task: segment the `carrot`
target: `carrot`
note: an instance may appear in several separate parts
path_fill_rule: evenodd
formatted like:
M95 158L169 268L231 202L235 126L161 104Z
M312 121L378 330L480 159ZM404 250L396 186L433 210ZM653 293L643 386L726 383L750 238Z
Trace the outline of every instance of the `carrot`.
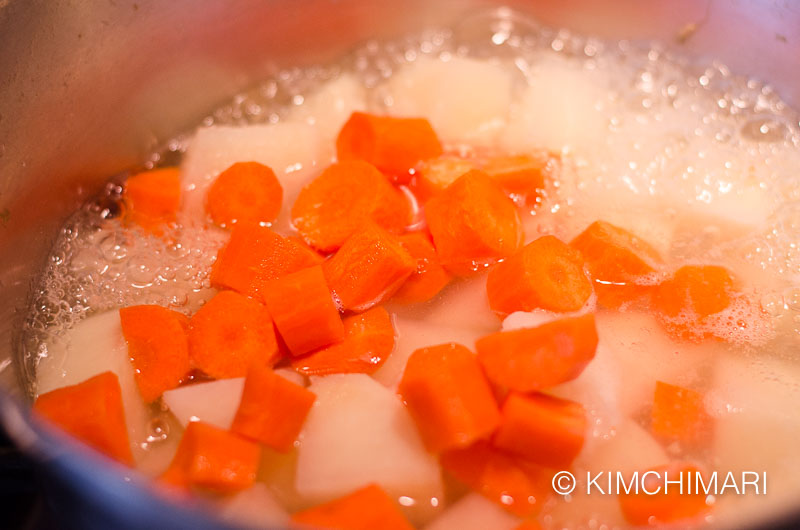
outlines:
M534 206L537 202L545 185L545 174L549 172L554 159L553 155L544 153L540 154L503 156L490 157L483 165L483 170L505 191L511 195L515 202L521 205Z
M443 191L429 200L425 207L426 220L442 265L452 273L460 275L468 275L511 255L518 249L522 239L522 232L517 211L513 203L484 172L473 170L461 176Z
M390 297L416 269L417 263L400 243L398 239L373 223L367 223L348 238L332 258L323 263L322 268L329 286L345 309L361 311L373 306Z
M679 464L670 464L639 473L639 483L640 491L620 494L618 498L621 510L627 522L633 525L649 526L686 520L698 517L708 512L711 508L706 503L706 496L704 492L697 493L696 474L701 471L693 465ZM681 481L682 484L671 483L665 484L664 476L665 472L669 481ZM649 495L647 491L656 493ZM651 473L641 478L647 472ZM646 491L641 490L642 485ZM705 483L710 482L705 478Z
M231 427L231 431L242 436L259 442L280 452L286 453L292 449L295 441L315 400L313 393L275 373L269 368L259 365L254 365L248 370L240 403Z
M617 309L624 303L636 300L650 295L653 289L652 285L642 278L655 272L654 266L662 261L656 250L646 242L624 229L603 221L596 221L588 227L569 244L580 251L584 257L593 280L599 303L607 308Z
M149 403L159 398L164 391L177 387L188 374L191 369L186 328L186 316L157 305L139 305L121 308L119 312L122 331L128 346L128 352L135 371L135 378L142 398Z
M673 276L660 284L653 293L653 306L660 320L670 334L676 338L688 340L698 340L714 337L713 333L701 329L708 317L725 309L730 305L735 286L735 282L728 269L718 266L695 266L691 265L682 267L675 272Z
M560 469L567 469L583 447L587 424L585 411L582 404L542 394L535 394L526 396L513 392L506 398L501 410L501 423L493 439L493 445L535 463L549 468Z
M363 373L372 374L384 363L393 350L395 337L391 316L383 307L378 306L356 315L351 315L343 320L345 335L344 341L313 352L309 355L292 359L292 367L298 372L305 375L327 375L335 373Z
M425 444L429 451L436 453L444 450L464 447L479 439L488 437L499 424L500 416L496 402L490 387L477 362L473 353L459 344L450 343L416 350L409 358L398 390L415 422Z
M280 335L292 356L298 356L343 340L345 335L342 321L325 280L321 266L313 266L287 275L266 284L262 296Z
M187 487L191 486L221 493L230 493L246 489L253 485L255 481L261 454L259 445L230 432L203 422L189 422L184 432L174 457L166 472L162 475L161 480L169 484Z
M216 379L245 376L250 365L255 364L266 367L275 364L280 357L271 316L265 307L258 302L233 291L221 291L195 313L190 320L189 331L189 350L192 363L206 374Z
M391 300L405 304L428 301L441 291L450 281L451 277L441 265L435 250L427 235L421 232L415 232L401 235L398 241L416 261L416 270L406 280L394 295Z
M233 228L229 242L219 251L217 259L213 265L210 278L212 286L218 289L231 289L248 296L259 298L266 282L314 265L320 264L323 260L319 255L293 238L285 238L275 233L269 228L249 223L237 223Z
M516 515L523 517L534 517L541 509L550 490L548 473L534 465L526 463L493 447L487 441L479 441L469 447L447 451L440 456L442 468L459 481Z
M475 162L455 156L443 156L422 162L410 183L410 188L418 200L423 204L433 196L442 191L460 177L471 170L476 169Z
M539 308L557 312L577 311L585 304L592 292L592 286L583 269L584 261L582 254L551 235L541 237L526 245L518 252L493 268L488 274L486 288L490 306L497 313L504 316L516 311L529 311Z
M275 220L280 212L283 195L283 190L278 179L272 169L257 162L240 162L234 164L221 173L208 190L206 198L206 210L215 224L224 227L228 227L239 222L270 223Z
M708 441L712 427L712 419L705 409L704 396L696 391L662 382L657 380L655 390L653 406L651 417L652 421L651 427L654 434L667 443L680 442L692 446L696 446Z
M412 530L412 526L405 518L393 499L379 486L375 484L371 484L363 488L335 500L295 513L291 518L292 523L309 528L325 528L343 530L371 530L379 528L383 530Z
M84 443L98 451L122 463L130 466L134 465L124 414L121 390L117 376L109 370L75 385L63 387L44 394L40 395L34 404L33 409L38 415L45 418Z
M390 232L399 233L411 222L411 213L409 201L401 192L394 188L375 167L364 161L352 160L333 164L301 191L291 211L292 222L303 238L315 248L323 252L334 252L348 237L370 219Z
M410 173L420 161L436 157L442 154L442 147L437 136L427 119L418 118L401 118L373 115L360 112L354 112L340 131L336 142L337 156L340 161L360 159L368 162L401 184L409 181Z
M127 179L124 186L123 201L125 208L125 220L138 225L147 231L156 234L160 234L164 225L174 222L176 214L180 206L181 193L180 186L180 173L178 168L162 168L143 172L132 176Z
M500 386L523 392L530 392L542 390L576 378L594 357L598 339L595 324L594 314L587 314L582 316L565 318L546 323L538 327L499 332L482 337L476 341L477 358L491 381Z
M514 528L513 530L542 530L542 526L535 520L529 519L525 520Z

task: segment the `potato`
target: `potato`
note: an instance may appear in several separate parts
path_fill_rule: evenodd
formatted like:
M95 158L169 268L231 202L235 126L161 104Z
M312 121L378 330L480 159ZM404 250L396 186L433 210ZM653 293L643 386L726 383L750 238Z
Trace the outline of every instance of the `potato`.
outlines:
M497 504L476 493L469 493L450 506L425 527L425 530L511 530L522 522L519 518L507 512Z
M232 423L240 402L244 384L244 377L219 380L188 385L164 392L162 400L184 428L191 421L202 421L224 429L229 429Z
M315 125L320 135L322 149L330 149L330 157L335 156L335 142L341 128L354 111L365 111L367 106L365 90L362 84L351 74L344 74L325 83L306 97L302 105L293 108L289 116L291 120L304 122Z
M279 503L266 485L261 483L257 483L248 489L237 493L230 497L226 497L220 504L219 508L222 519L240 527L257 529L258 528L282 528L287 526L289 521L289 514L283 506Z

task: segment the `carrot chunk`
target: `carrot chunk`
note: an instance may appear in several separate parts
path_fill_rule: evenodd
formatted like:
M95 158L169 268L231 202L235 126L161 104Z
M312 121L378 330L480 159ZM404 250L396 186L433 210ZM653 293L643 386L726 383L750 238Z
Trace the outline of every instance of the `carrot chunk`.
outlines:
M394 348L394 330L390 314L382 307L378 306L359 314L349 316L343 320L345 335L344 341L316 351L306 356L292 359L292 366L296 371L305 375L327 375L335 373L363 373L372 374L383 364Z
M155 305L140 305L121 308L119 312L122 331L128 346L129 355L135 371L135 379L141 395L146 402L151 402L159 398L164 391L172 389L178 386L191 369L185 316L177 312Z
M576 311L584 305L592 293L592 286L583 269L584 261L581 253L570 247L552 235L539 238L525 246L518 252L493 268L488 274L486 288L490 306L494 311L502 315L506 315L516 311L530 311L538 308L559 312Z
M542 530L542 526L535 520L527 519L529 520L525 520L514 528L513 530Z
M231 289L248 296L259 298L265 283L305 268L322 263L322 257L293 238L284 238L266 227L249 223L237 223L233 228L229 242L221 249L213 266L210 277L212 286L218 289Z
M646 242L624 229L603 221L596 221L589 226L569 244L583 254L593 280L599 303L607 308L617 309L624 303L639 299L652 293L653 286L644 277L655 272L653 265L660 263L661 259L657 251Z
M287 452L291 450L296 439L315 400L315 394L277 374L265 366L253 365L247 372L241 401L232 424L231 431L244 437L252 439L280 452Z
M413 528L392 499L382 488L375 484L371 484L363 488L338 499L295 513L291 518L292 522L303 527L314 528L324 528L342 530L373 530L379 528L385 530L409 530Z
M233 291L221 291L194 314L190 321L189 330L189 353L194 366L213 378L229 378L245 376L250 365L271 366L277 361L280 355L271 316L265 307L258 302Z
M594 357L598 340L595 324L594 315L588 314L583 316L564 318L535 327L494 333L476 340L477 358L491 381L498 385L522 392L539 391L576 378Z
M500 185L502 189L511 195L515 202L521 205L534 206L545 186L545 176L552 168L554 156L543 153L539 154L504 156L498 156L490 158L483 164L483 170L496 182Z
M505 401L501 410L501 423L493 439L494 446L543 466L556 469L567 469L582 448L587 424L585 412L582 404L542 394L535 394L527 396L512 392Z
M314 266L287 275L267 283L262 295L279 333L292 356L297 356L344 340L344 327L320 266Z
M140 226L148 232L160 234L164 225L175 221L175 217L180 205L181 194L180 185L180 174L178 168L163 168L143 172L132 176L127 179L124 187L123 200L125 207L125 219Z
M419 162L442 154L442 147L437 136L427 119L418 118L401 118L373 115L360 112L354 112L340 131L336 142L337 156L340 161L359 159L368 162L398 182L404 183L409 180L411 171Z
M370 219L390 232L399 233L410 223L411 213L409 201L401 192L394 188L375 167L364 161L352 160L333 164L301 191L292 209L292 222L304 239L321 252L334 252L348 237Z
M639 492L623 493L618 497L621 510L626 520L633 525L649 526L691 519L698 517L708 512L710 508L706 503L706 494L701 490L698 494L696 477L700 470L693 465L679 464L657 467L640 474ZM666 483L664 473L669 481L681 481L681 484ZM642 478L644 473L650 474ZM709 482L706 476L705 483Z
M427 236L421 232L414 232L399 236L400 243L416 261L416 270L406 280L394 295L392 299L397 302L405 304L428 301L441 291L451 280L451 276L440 264L435 249Z
M416 350L410 357L398 389L416 424L424 442L429 451L437 453L444 450L464 447L492 433L499 424L500 414L489 384L482 372L474 354L462 345L451 343Z
M416 269L417 263L402 245L398 239L373 223L369 223L350 236L332 258L323 263L322 268L329 286L338 298L345 309L361 311L373 306L391 296Z
M505 195L497 184L481 171L473 170L461 176L446 189L429 200L425 207L425 214L430 232L442 265L454 274L467 275L494 263L513 254L519 247L523 235L515 204Z
M206 198L206 210L215 224L224 227L240 222L269 223L275 220L280 212L283 195L283 190L278 179L272 169L257 162L240 162L234 164L220 174L208 190Z
M477 492L501 506L510 512L521 517L533 517L540 511L551 488L549 482L548 473L534 465L526 463L495 448L485 441L479 441L469 447L447 451L441 455L440 462L443 468L455 478Z
M696 391L662 382L657 380L651 419L651 426L654 434L667 443L679 442L695 446L708 441L712 427L712 419L705 409L704 396Z
M455 156L443 156L422 162L410 184L410 188L416 197L421 203L425 203L433 196L442 191L460 177L476 167L475 162Z
M172 462L161 478L166 483L179 486L200 488L220 493L229 493L249 488L255 481L261 454L259 445L230 432L203 422L190 422L184 432Z
M97 375L78 384L57 389L39 396L33 407L34 411L84 443L106 455L124 464L133 466L133 459L124 414L121 390L117 376L109 371Z

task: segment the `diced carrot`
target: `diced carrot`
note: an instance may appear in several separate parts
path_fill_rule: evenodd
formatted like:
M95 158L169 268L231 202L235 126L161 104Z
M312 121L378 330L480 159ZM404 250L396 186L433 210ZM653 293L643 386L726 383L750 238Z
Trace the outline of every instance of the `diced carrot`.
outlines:
M565 318L546 323L538 327L499 332L482 337L476 341L477 358L490 380L500 386L523 392L539 391L576 378L594 357L598 340L594 315L589 314L581 316Z
M258 445L235 434L203 422L189 422L184 432L172 462L161 478L166 483L179 486L191 486L221 493L229 493L249 488L255 481L262 449Z
M367 223L348 238L334 256L323 263L322 267L328 284L345 309L361 311L378 304L392 295L415 270L418 264L401 244L397 237L392 235L373 223Z
M706 502L706 495L702 490L698 493L696 474L701 472L694 465L672 464L655 468L639 473L638 492L622 493L618 497L621 510L627 522L633 525L649 526L693 519L711 511ZM681 484L667 483L664 477L665 472L669 481L681 481ZM705 484L709 482L708 478L704 478Z
M525 246L519 251L492 269L488 274L486 288L490 306L497 313L504 316L516 311L530 311L534 309L542 309L559 312L577 311L585 304L592 292L592 286L583 269L584 261L582 254L551 235L547 235L539 238Z
M160 168L139 173L128 178L124 184L123 201L125 208L124 219L141 227L150 233L161 234L164 225L174 222L180 205L181 196L180 183L180 173L178 168Z
M164 391L177 387L188 374L191 369L188 342L185 324L186 319L184 315L157 305L140 305L121 308L119 312L122 331L128 346L128 352L135 371L135 379L141 395L146 402L151 402L159 398Z
M520 220L513 202L503 192L497 184L481 171L473 170L461 176L446 189L429 200L425 207L426 220L442 265L452 273L460 275L468 275L511 255L518 249L522 239Z
M375 167L365 161L351 160L331 165L301 191L292 209L292 222L304 239L321 252L334 252L348 237L366 222L371 220L392 233L400 233L411 221L411 212L409 200L402 192L394 188Z
M653 306L656 310L660 320L670 334L678 339L693 340L709 338L715 336L710 332L702 329L703 324L709 316L722 311L729 306L735 287L734 279L726 268L719 266L682 266L673 276L660 284L653 293Z
M461 448L490 435L499 424L500 414L490 387L473 353L463 346L451 343L416 350L409 358L398 390L415 422L425 444L429 451L436 453L449 449Z
M78 384L57 389L39 396L33 407L34 411L84 443L106 455L124 464L132 466L133 460L124 413L121 390L117 376L109 371L97 375Z
M244 376L252 364L266 367L274 365L280 357L272 319L266 308L258 302L233 291L221 291L196 312L190 320L189 339L189 350L191 359L194 366L210 376L218 379Z
M308 255L309 259L314 261L314 264L320 264L326 259L299 236L295 235L292 235L285 238L297 244L301 248L306 250Z
M543 466L556 469L566 469L579 453L583 445L587 423L584 407L579 403L543 394L535 394L526 396L512 391L506 399L501 410L501 423L493 439L494 446Z
M340 131L336 142L337 156L340 161L360 159L368 162L401 184L409 180L411 171L421 161L436 157L442 154L442 147L436 134L428 121L422 118L401 118L373 115L360 112L354 112Z
M435 249L426 234L418 231L400 236L399 242L417 262L416 271L411 274L394 295L392 299L397 302L405 304L423 302L428 301L441 291L450 281L451 277L441 265Z
M455 478L477 492L498 504L510 512L521 517L533 517L540 511L550 490L548 473L534 465L526 463L495 448L485 441L479 441L469 447L447 451L441 455L440 462L443 468Z
M344 340L344 326L325 279L321 266L314 266L287 275L266 284L262 296L280 335L292 356L298 356L309 352Z
M520 205L534 206L537 200L545 186L545 175L548 170L548 166L553 164L553 155L543 153L537 155L531 154L527 155L497 156L488 159L483 165L483 170L505 190Z
M359 314L349 316L343 320L345 335L344 341L313 352L305 356L292 359L292 367L301 374L318 376L336 373L363 373L372 374L384 363L394 348L394 329L390 315L383 307L378 306Z
M442 191L460 177L471 170L476 169L475 162L455 156L443 156L422 162L410 183L410 188L418 200L423 204L433 196Z
M218 289L231 289L251 297L259 297L266 282L279 278L293 272L321 263L322 259L319 255L293 238L284 238L266 227L248 223L237 223L233 228L229 242L221 249L213 266L210 277L212 286Z
M275 220L280 212L283 195L283 190L278 179L272 169L257 162L239 162L234 164L220 174L208 190L206 198L206 210L216 225L227 227L239 222L269 223Z
M712 419L705 409L704 396L698 392L657 380L654 397L651 428L654 434L661 439L668 443L679 442L695 446L708 441L712 427Z
M395 502L381 487L375 484L371 484L363 488L335 500L295 513L291 518L291 522L304 528L347 530L373 530L379 528L383 530L409 530L413 528L404 516Z
M230 431L245 437L252 439L280 452L287 452L291 450L296 439L315 400L315 395L303 387L284 378L265 366L254 365L248 370L240 403Z
M646 242L624 229L603 221L596 221L588 227L569 244L580 251L584 256L593 281L599 304L614 309L619 308L623 303L633 301L650 295L653 289L652 282L643 277L655 272L654 266L662 261L656 250Z
M527 519L515 527L513 530L542 530L542 526L535 520Z

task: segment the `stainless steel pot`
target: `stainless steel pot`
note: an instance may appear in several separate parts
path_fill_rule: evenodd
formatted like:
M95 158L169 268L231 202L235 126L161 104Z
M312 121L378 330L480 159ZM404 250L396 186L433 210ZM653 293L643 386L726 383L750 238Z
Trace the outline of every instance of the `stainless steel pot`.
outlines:
M192 123L229 96L282 67L309 64L334 58L363 39L398 35L425 25L454 23L470 11L497 7L501 3L482 0L397 1L317 0L270 1L240 0L173 0L165 3L152 0L0 0L0 294L0 420L18 445L40 462L52 480L63 482L73 508L93 497L95 501L86 510L105 513L103 522L135 521L135 527L154 520L140 518L157 502L127 483L114 470L81 472L92 468L62 444L31 425L27 418L27 404L15 342L32 279L40 268L65 216L101 187L107 177L134 165L156 145ZM612 39L653 39L692 57L720 59L734 71L770 81L787 102L800 106L800 3L789 0L699 1L695 0L539 1L510 0L505 4L549 24ZM114 499L134 508L118 514L106 506Z

